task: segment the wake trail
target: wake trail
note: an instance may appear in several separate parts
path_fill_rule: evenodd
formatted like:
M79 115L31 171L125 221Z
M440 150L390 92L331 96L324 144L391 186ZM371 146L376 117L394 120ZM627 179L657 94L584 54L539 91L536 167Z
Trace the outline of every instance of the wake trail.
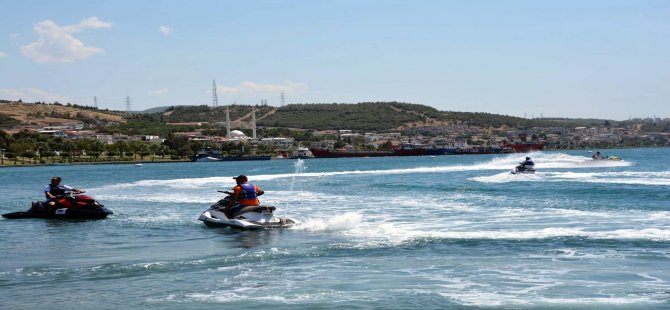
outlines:
M509 154L494 158L486 162L463 165L447 165L437 162L430 166L409 168L389 169L357 170L332 171L324 172L305 172L306 168L301 164L296 164L296 171L292 173L256 175L251 177L252 181L268 181L282 179L293 181L299 178L325 178L334 176L353 175L389 175L442 173L472 171L499 170L510 171L527 155ZM154 179L108 185L98 188L102 191L108 190L131 189L139 187L166 187L176 189L193 189L231 187L236 184L230 176L215 176L217 177L168 179L164 180ZM535 160L537 169L560 168L582 168L605 167L617 167L628 166L632 163L625 161L600 161L594 165L589 157L569 155L560 153L552 154L539 152L527 154ZM450 157L447 154L444 158Z

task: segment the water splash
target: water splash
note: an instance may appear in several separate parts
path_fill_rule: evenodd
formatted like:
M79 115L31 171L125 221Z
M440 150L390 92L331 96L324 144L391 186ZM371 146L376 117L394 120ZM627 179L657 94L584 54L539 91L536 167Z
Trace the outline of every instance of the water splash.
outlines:
M298 158L294 164L294 174L291 178L290 186L289 188L292 193L294 188L296 177L296 176L304 173L307 168L304 161L302 159Z
M310 219L303 222L301 226L296 226L296 229L311 231L333 232L338 231L347 231L353 229L357 227L361 224L362 220L362 215L358 213L352 212L347 212L343 214L336 215L326 219Z

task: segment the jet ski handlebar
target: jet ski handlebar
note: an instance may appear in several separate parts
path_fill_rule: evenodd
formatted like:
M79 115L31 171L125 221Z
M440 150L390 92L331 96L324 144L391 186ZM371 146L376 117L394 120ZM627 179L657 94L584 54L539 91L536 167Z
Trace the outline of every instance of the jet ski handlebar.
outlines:
M216 192L224 193L228 195L231 195L232 197L233 194L234 193L226 190L222 191L223 190L219 190ZM260 192L262 193L258 193L257 196L260 196L264 194L264 192Z
M66 192L62 195L58 195L55 197L59 198L63 198L72 197L82 194L83 194L87 191L82 190L78 190L76 191L70 191Z

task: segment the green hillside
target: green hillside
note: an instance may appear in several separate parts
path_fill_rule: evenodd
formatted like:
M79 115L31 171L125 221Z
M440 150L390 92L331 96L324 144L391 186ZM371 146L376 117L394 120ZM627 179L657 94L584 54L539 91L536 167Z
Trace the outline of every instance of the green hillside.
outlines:
M359 131L369 131L390 130L412 122L421 122L426 118L418 111L421 109L414 110L398 108L396 103L375 103L341 104L334 103L332 104L294 104L279 108L272 114L258 121L259 126L299 128L318 130L339 129L349 129Z
M138 134L162 134L179 129L172 127L165 127L165 123L207 123L217 128L214 124L225 122L227 109L233 128L249 128L252 116L252 108L256 111L257 126L269 128L283 128L313 130L326 130L349 129L359 132L370 131L401 131L413 127L461 124L473 126L498 128L504 126L511 128L601 126L615 122L595 119L572 119L556 118L530 119L489 113L442 111L426 105L397 102L367 102L354 104L332 103L291 104L283 107L274 107L266 105L235 105L212 107L206 105L194 106L179 106L163 107L152 112L148 110L141 113L126 113L110 111L103 111L88 107L20 103L4 102L0 107L7 107L7 111L0 111L0 128L11 128L17 124L57 122L53 115L70 115L69 119L82 120L89 123L94 123L99 119L118 117L115 121L121 123L117 126L102 131L117 131ZM63 110L56 113L52 110L57 108Z

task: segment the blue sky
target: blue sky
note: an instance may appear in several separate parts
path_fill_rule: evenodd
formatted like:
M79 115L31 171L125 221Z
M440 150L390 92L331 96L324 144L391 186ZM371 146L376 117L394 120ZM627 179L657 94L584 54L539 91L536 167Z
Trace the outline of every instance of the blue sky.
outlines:
M126 110L125 97L130 97L133 111L172 105L212 104L212 80L217 80L219 105L267 103L279 107L282 91L287 103L354 103L366 101L399 101L428 105L444 111L486 112L525 117L590 117L623 120L632 117L670 117L670 1L618 0L564 1L380 1L214 1L142 1L0 0L0 99L68 102L91 106L95 97L100 108Z

